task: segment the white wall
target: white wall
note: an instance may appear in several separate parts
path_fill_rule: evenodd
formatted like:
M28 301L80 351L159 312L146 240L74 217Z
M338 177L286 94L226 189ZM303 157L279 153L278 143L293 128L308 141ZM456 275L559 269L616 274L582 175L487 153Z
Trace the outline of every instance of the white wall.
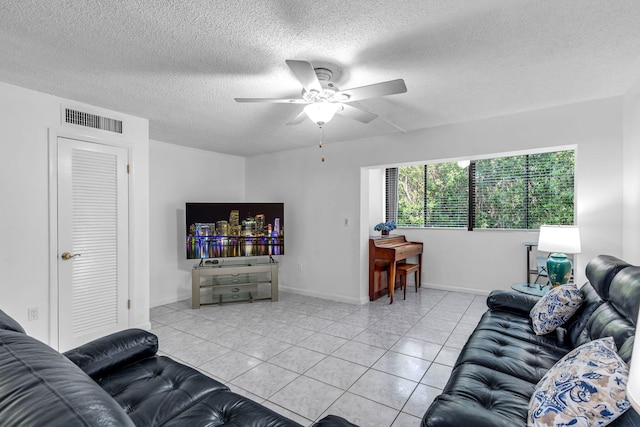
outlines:
M623 222L624 226L623 241L623 259L631 264L640 265L640 79L629 90L624 98L624 135L623 154L624 174L623 183L624 199Z
M373 225L368 211L370 191L369 173L363 173L363 169L384 165L418 161L454 159L551 147L576 146L577 223L581 228L583 253L577 259L577 281L583 282L586 262L601 252L622 257L622 99L617 97L428 129L412 133L325 144L326 161L322 163L314 140L309 142L310 148L247 158L247 199L259 194L269 199L284 201L288 209L287 253L283 258L280 271L284 287L294 288L299 292L353 302L367 300L368 278L367 270L368 250L367 239ZM453 289L471 289L484 293L497 288L508 289L511 283L523 282L525 273L525 241L537 241L537 232L492 231L410 230L405 233L410 240L424 241L425 247L423 282L428 285ZM330 141L330 123L325 128L326 140ZM351 217L350 226L344 227L343 220Z
M227 155L170 144L151 140L150 145L150 208L149 224L151 239L151 247L150 294L152 307L173 302L191 297L191 269L196 261L186 260L185 249L185 202L244 201L245 183L245 158Z
M61 124L61 104L83 105L68 100L11 85L0 83L0 135L2 135L0 165L0 269L2 273L0 308L20 322L29 334L53 346L57 345L52 327L56 323L55 310L49 310L52 299L50 284L50 264L56 260L56 254L50 254L50 246L55 245L49 233L49 214L50 206L49 193L49 140L56 135L81 138L85 135L96 135L95 131L74 128ZM134 167L130 188L133 202L130 206L132 252L130 262L130 296L132 304L129 321L130 326L144 326L149 324L148 268L149 264L146 249L149 245L147 220L148 214L148 120L93 107L86 106L90 111L123 119L127 125L127 139L121 143L129 148ZM27 321L27 307L38 307L40 320Z

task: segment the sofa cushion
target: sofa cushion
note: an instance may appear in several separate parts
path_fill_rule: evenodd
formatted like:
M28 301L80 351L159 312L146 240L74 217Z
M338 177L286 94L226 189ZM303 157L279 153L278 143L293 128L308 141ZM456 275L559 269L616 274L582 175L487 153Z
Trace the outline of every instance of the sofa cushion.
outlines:
M209 393L198 400L162 425L164 427L205 426L240 426L271 427L303 427L296 422L287 419L267 408L247 398L227 390L222 390L213 393ZM339 426L344 427L353 426L345 420L336 417L335 421L324 425L335 427Z
M483 427L511 427L526 424L528 402L536 384L497 371L487 367L469 364L461 364L454 369L442 394L437 397L423 418L422 427L460 427L464 426Z
M611 336L590 342L573 350L555 364L536 386L529 405L528 426L555 426L559 425L584 426L604 426L609 424L629 408L630 404L626 397L626 387L628 376L628 365L617 355L615 344Z
M581 337L592 314L604 301L597 292L590 282L588 282L581 287L581 289L584 299L582 304L575 314L563 327L565 327L567 331L569 339L573 349L586 342Z
M566 337L565 331L561 328L557 328L554 332L544 335L536 335L532 328L532 324L528 316L518 315L511 312L495 311L487 311L481 318L476 328L479 330L490 330L495 331L503 335L513 337L537 345L559 349L564 354L572 349L571 343Z
M584 298L581 291L572 283L555 287L545 294L533 307L529 315L531 319L534 332L538 335L544 335L550 333L558 327L564 324L567 320L573 316L582 303Z
M54 424L64 426L133 426L132 421L117 403L84 372L62 355L43 343L22 333L8 330L0 330L0 372L2 396L0 400L0 418L2 426L34 426Z
M537 344L528 340L504 334L498 331L490 330L476 329L465 345L455 365L466 364L483 366L502 373L534 384L538 382L547 371L568 352L565 348Z
M202 374L194 369L179 363L165 356L155 356L94 378L96 382L114 398L128 414L136 425L160 425L177 416L209 393L222 390L229 391L228 387Z

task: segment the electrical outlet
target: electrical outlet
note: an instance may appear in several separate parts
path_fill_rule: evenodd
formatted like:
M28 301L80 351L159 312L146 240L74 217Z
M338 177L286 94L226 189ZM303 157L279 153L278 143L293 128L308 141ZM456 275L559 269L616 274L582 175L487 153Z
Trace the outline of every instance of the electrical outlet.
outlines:
M39 312L38 307L30 307L32 308L28 308L28 321L34 321L39 319Z
M347 227L349 226L350 222L349 218L344 218L344 226Z
M301 272L302 272L302 264L300 263L298 263L298 271Z

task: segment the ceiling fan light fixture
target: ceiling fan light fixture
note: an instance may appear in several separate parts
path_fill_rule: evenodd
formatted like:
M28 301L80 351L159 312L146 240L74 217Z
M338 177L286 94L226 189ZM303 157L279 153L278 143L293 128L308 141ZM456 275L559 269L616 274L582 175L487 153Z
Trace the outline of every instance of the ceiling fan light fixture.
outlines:
M328 102L315 102L305 106L304 111L309 118L315 123L321 126L329 122L334 116L341 108L340 104Z

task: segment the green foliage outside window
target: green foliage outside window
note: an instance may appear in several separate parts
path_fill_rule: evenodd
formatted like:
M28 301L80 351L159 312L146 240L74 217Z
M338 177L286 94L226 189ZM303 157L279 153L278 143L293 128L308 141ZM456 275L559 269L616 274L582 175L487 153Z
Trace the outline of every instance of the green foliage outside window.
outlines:
M424 205L424 165L418 166L409 166L398 168L398 212L397 225L412 227L423 227L425 218Z
M456 162L402 167L397 168L397 225L407 227L433 227L468 228L469 208L474 212L472 228L507 229L537 229L542 224L570 225L574 223L574 150L488 159L473 161L471 167L460 167ZM471 181L468 175L469 171L474 172ZM470 190L473 197L469 200Z

